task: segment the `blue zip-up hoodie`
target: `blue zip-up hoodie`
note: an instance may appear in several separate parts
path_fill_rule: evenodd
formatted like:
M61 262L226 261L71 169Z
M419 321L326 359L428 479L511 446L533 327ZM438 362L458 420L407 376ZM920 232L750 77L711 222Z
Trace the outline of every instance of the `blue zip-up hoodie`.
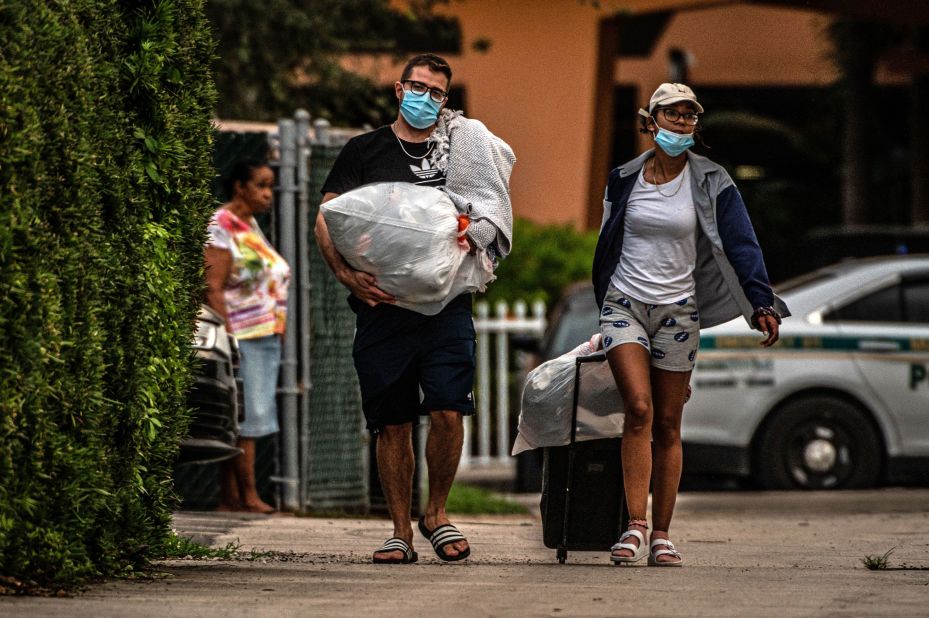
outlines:
M791 315L786 304L773 293L766 271L761 251L742 198L728 174L722 167L706 158L687 151L691 175L691 188L698 222L697 243L697 259L694 274L696 288L695 295L700 314L701 328L707 328L730 320L741 313L748 323L755 308L772 306L784 317ZM598 306L602 306L611 278L622 252L625 213L628 200L640 171L655 150L649 150L633 160L613 170L610 174L604 201L604 214L593 264L593 285Z

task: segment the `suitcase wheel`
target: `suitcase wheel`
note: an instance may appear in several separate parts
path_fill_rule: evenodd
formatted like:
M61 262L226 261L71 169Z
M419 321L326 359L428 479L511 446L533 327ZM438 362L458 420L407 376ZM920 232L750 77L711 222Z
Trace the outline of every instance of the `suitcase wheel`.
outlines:
M558 548L556 554L559 564L565 564L567 557L567 549Z

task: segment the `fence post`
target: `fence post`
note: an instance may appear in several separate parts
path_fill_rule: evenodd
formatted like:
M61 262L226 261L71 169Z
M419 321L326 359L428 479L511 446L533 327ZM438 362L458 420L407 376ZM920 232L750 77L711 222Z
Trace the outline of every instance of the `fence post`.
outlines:
M533 302L532 309L533 317L537 320L541 322L541 330L544 331L545 324L544 323L544 319L546 308L544 301L538 299Z
M500 326L496 331L496 369L497 413L496 417L497 425L497 459L502 462L507 460L509 437L509 367L508 333L505 326L508 310L507 303L499 300L496 305L496 316Z
M310 231L312 227L309 217L309 168L310 146L309 140L310 114L305 110L299 109L295 112L297 156L297 186L299 198L297 216L297 276L293 278L298 288L299 341L298 352L300 402L299 415L302 420L309 415L309 399L312 388L310 305L311 284L309 274ZM307 451L309 441L307 432L299 430L298 475L297 499L302 511L306 504L306 489L308 478L304 455ZM298 426L303 427L305 422L301 421Z
M286 319L287 336L285 336L281 363L281 385L277 392L281 395L281 423L282 475L277 479L282 485L282 501L284 510L294 511L299 507L297 496L298 462L297 443L298 439L297 398L299 391L297 387L297 336L298 328L295 313L296 305L291 294ZM297 155L295 125L292 119L281 119L278 126L280 139L279 200L278 204L281 253L292 269L297 267L295 199L295 171Z
M330 123L327 119L320 118L313 122L315 137L315 142L321 145L328 146L330 142Z
M478 445L479 463L484 464L490 463L491 458L490 454L491 416L491 380L489 350L489 343L490 333L489 329L484 329L478 336L478 347L477 351L478 363L478 382L480 386L478 396ZM489 308L487 303L479 303L478 308L478 315L485 323L489 317Z

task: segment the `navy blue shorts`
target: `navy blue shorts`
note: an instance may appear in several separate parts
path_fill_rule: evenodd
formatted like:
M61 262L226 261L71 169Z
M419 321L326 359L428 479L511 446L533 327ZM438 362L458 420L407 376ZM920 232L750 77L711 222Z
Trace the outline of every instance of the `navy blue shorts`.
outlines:
M450 410L470 415L475 412L472 392L475 370L475 333L471 310L471 295L464 295L456 299L436 316L426 316L391 305L379 305L373 308L351 303L357 314L357 327L353 347L353 357L361 389L363 410L369 431L375 432L387 425L418 424L419 417L433 411Z

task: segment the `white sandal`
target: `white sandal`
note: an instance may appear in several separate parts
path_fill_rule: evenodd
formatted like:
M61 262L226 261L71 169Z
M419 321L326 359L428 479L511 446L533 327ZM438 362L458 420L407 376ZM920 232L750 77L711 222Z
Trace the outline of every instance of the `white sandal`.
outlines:
M637 530L628 530L621 535L618 542L611 547L611 552L624 549L629 550L634 552L632 556L618 556L612 553L610 558L613 565L619 565L635 563L645 557L647 551L647 545L643 533ZM629 537L633 537L637 538L639 542L638 546L631 543L623 543L623 541Z
M683 563L683 559L680 552L676 550L671 540L658 538L651 541L648 562L648 566L671 567L681 567ZM669 555L678 558L678 560L670 561L658 561L657 558L663 555ZM667 549L660 549L655 552L655 546L663 546Z

